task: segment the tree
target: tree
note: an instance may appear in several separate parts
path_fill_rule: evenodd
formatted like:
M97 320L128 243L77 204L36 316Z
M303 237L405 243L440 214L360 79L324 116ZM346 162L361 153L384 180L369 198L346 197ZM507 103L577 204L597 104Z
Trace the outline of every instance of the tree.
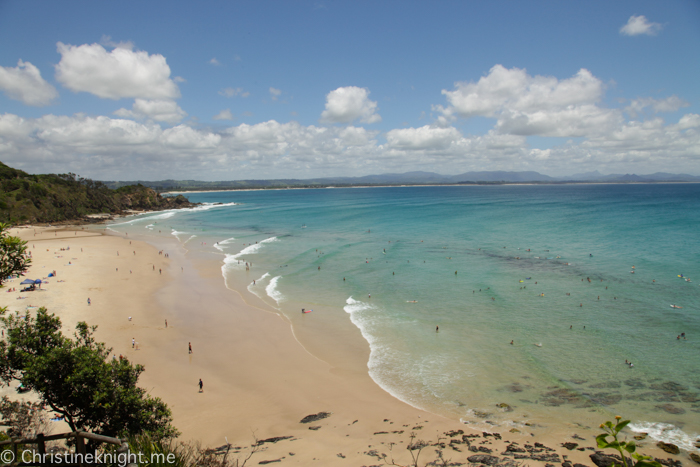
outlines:
M127 359L109 359L110 349L103 343L96 342L93 336L96 326L90 327L84 322L78 323L73 338L62 336L60 319L42 307L37 311L36 316L4 315L5 310L0 311L0 321L5 327L6 341L0 341L0 377L7 385L15 379L28 389L36 391L51 409L64 417L73 431L82 429L107 436L120 437L129 434L149 433L158 439L175 437L180 433L171 425L172 417L171 411L161 399L148 396L145 390L136 386L139 376L144 370L144 366L131 364Z
M4 283L6 279L13 275L25 272L31 263L31 259L26 250L27 241L22 241L19 237L7 236L8 224L0 223L0 286Z

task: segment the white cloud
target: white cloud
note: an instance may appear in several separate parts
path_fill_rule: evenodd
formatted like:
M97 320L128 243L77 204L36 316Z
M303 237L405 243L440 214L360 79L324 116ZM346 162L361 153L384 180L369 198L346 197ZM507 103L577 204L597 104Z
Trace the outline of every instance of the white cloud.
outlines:
M386 133L386 137L388 144L393 147L405 149L444 149L450 146L454 142L459 140L463 137L454 127L446 128L424 126L419 128L394 129Z
M56 89L42 78L39 69L29 62L25 62L20 59L16 67L0 67L0 90L4 91L9 98L20 101L28 105L35 106L42 106L49 105L58 95Z
M244 98L249 96L251 94L248 92L244 92L242 88L234 88L228 87L219 91L219 95L221 95L225 97L230 98L237 96L243 97Z
M545 148L531 148L525 136L505 134L496 128L482 135L463 135L454 127L429 126L389 130L384 143L378 132L355 126L334 127L304 126L296 122L280 123L273 120L252 125L244 124L229 127L218 133L184 125L164 129L152 120L141 122L126 119L77 115L71 117L49 115L36 119L26 119L10 114L0 115L0 150L3 162L23 170L62 173L69 171L94 178L132 180L137 172L140 178L158 179L173 178L218 179L309 177L325 174L359 175L394 171L427 170L456 174L470 170L536 170L549 174L592 170L629 172L629 161L634 162L636 173L650 173L658 170L700 173L700 115L688 113L674 123L667 124L661 119L625 122L608 132L587 136L583 141Z
M270 87L269 90L270 95L272 100L275 101L279 98L278 97L282 94L282 91L273 87Z
M231 109L225 109L220 112L216 115L211 118L214 120L234 120L234 117L230 110Z
M376 114L377 102L369 100L369 90L365 88L361 88L353 86L341 87L327 94L325 108L321 116L321 121L328 123L350 123L358 119L362 122L370 124L381 121L381 116Z
M147 119L151 119L155 121L160 121L172 124L179 123L188 114L180 108L175 101L169 100L154 100L136 99L130 111L123 108L114 112L115 115L126 118Z
M603 83L586 69L582 69L573 77L563 80L552 77L527 75L526 70L517 68L507 69L501 65L495 65L485 77L476 82L457 82L453 91L443 90L442 93L446 96L449 106L435 106L434 110L441 112L448 120L457 116L467 118L478 116L496 118L498 130L510 134L572 137L583 136L591 133L604 132L612 125L618 125L623 121L619 111L599 107L597 103L602 97L604 90Z
M630 102L630 105L625 108L625 111L634 118L646 108L651 107L655 113L666 112L674 112L683 107L689 107L689 103L681 99L677 95L673 95L664 99L644 98L635 99Z
M651 35L655 35L662 29L662 25L658 23L650 23L644 15L635 16L631 16L626 24L620 28L620 34L631 36L642 35L640 34Z
M218 66L220 65L220 63L214 56L209 62L211 65Z
M174 81L170 79L170 69L162 55L156 54L150 55L144 51L135 51L125 48L116 48L109 52L99 44L87 44L79 46L68 45L58 42L57 48L62 57L56 68L56 79L69 89L76 92L88 92L102 98L117 99L126 98L161 99L172 99L180 97L180 92Z

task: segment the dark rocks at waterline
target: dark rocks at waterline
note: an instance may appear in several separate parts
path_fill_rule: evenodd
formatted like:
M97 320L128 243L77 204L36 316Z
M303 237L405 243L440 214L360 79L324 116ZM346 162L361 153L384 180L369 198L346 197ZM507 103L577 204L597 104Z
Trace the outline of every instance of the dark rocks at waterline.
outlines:
M655 461L667 467L682 467L682 462L679 460L674 460L670 458L665 459L655 458L654 459Z
M506 451L501 455L512 455L509 453L523 453L527 452L524 448L520 447L517 444L514 443L510 444L506 447Z
M282 436L280 437L276 437L264 439L262 440L258 440L256 444L258 446L262 445L266 443L271 443L273 444L283 440L291 439L294 437L292 436Z
M500 403L496 405L497 407L502 409L506 412L512 412L513 410L513 409L509 404L505 403Z
M691 459L695 462L699 464L700 464L700 455L693 453L691 453L690 456Z
M488 448L484 446L470 446L468 451L475 452L480 452L488 454L492 454L493 450Z
M593 462L597 467L611 467L622 464L622 460L620 456L614 455L608 455L604 454L600 451L597 451L589 456ZM633 465L632 460L627 458L627 465Z
M561 445L565 448L569 450L573 450L577 448L578 446L578 444L577 443L569 442L561 443Z
M675 445L671 443L665 443L661 441L657 442L657 447L668 453L676 455L680 453L680 449Z
M500 464L500 460L497 456L483 455L475 455L467 458L468 461L473 464L479 464L493 466Z
M331 412L318 412L320 413L308 415L301 420L300 423L309 423L313 422L327 418L331 416Z

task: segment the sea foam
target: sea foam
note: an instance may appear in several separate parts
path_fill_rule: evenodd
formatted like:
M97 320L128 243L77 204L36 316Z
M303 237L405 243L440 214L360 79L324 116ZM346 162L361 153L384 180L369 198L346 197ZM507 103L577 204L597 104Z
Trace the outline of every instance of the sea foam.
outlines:
M277 304L285 298L283 294L279 290L278 283L282 276L277 276L271 279L269 283L265 289L268 296L275 300Z
M219 242L217 242L212 246L223 253L224 250L223 246L230 244L231 242L235 240L235 239L236 238L232 237Z
M689 434L683 431L674 425L660 422L640 422L638 423L631 423L627 426L634 432L647 433L649 437L657 441L662 441L666 443L671 443L686 451L697 452L699 451L695 444L695 440L700 437L697 433Z

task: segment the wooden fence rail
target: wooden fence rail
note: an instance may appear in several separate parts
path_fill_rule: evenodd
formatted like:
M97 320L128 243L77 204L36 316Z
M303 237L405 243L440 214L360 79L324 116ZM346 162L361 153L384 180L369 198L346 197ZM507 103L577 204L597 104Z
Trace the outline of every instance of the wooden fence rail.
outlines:
M82 430L78 431L46 436L42 434L38 434L35 438L25 439L15 438L8 440L0 441L0 452L5 451L4 446L9 446L13 454L11 463L4 462L9 458L3 456L0 463L12 467L27 467L31 466L46 467L59 464L64 467L83 467L90 464L85 461L86 457L85 442L86 439L119 446L116 452L118 454L128 453L129 447L126 439L121 439L90 433ZM76 463L56 462L46 461L51 457L46 455L46 442L62 439L71 439L75 439L76 448L74 457L80 461ZM32 462L23 462L19 448L20 445L30 445L33 444L37 445L36 451L41 462L34 462L34 456L32 456ZM65 455L61 454L62 458L65 459Z

